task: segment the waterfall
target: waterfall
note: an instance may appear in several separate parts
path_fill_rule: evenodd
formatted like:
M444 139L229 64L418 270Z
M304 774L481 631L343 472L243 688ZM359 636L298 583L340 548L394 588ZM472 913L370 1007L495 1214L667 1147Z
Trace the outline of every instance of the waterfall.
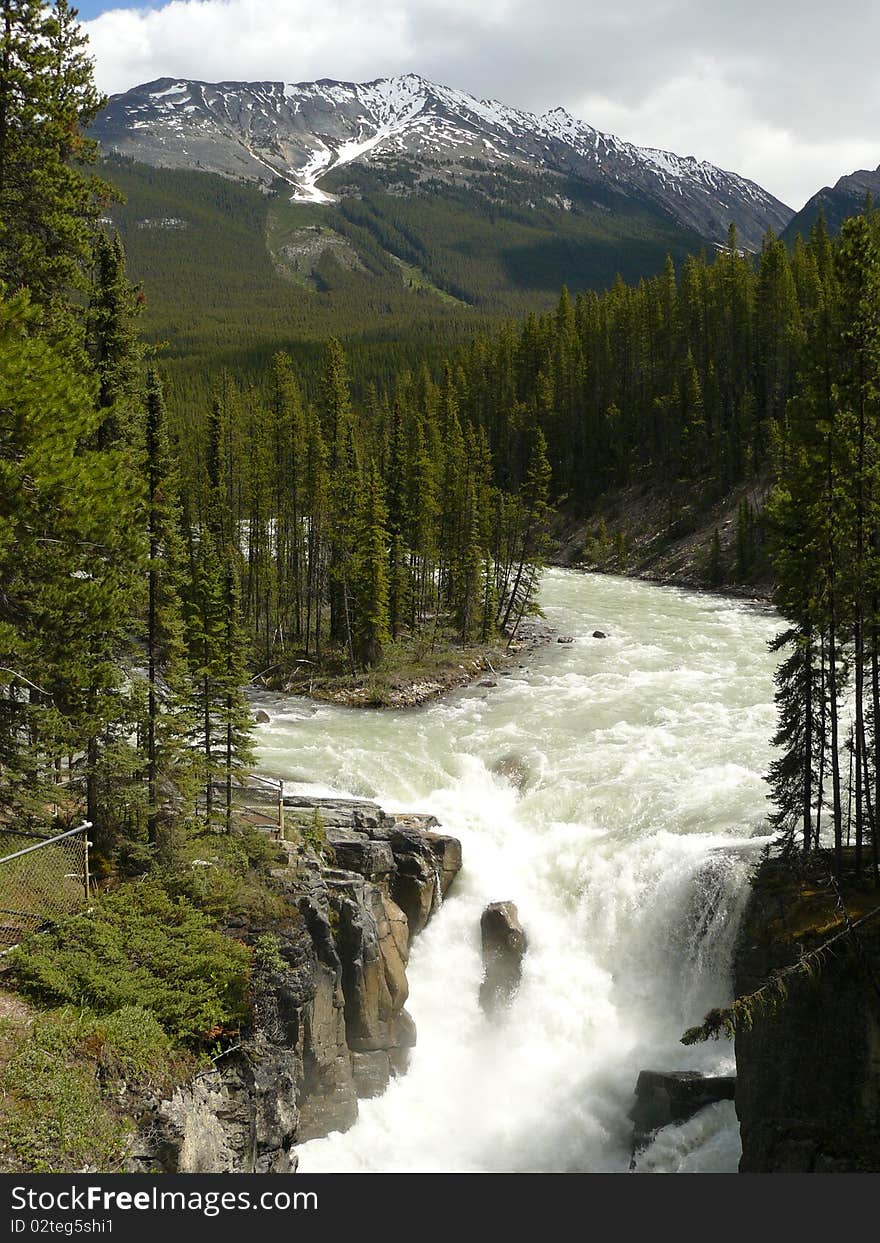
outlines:
M751 866L767 839L765 783L773 725L772 660L765 643L776 627L773 613L741 603L622 579L552 570L545 575L541 599L548 621L575 641L542 649L491 688L472 687L411 713L363 712L323 705L304 717L302 702L264 694L257 700L273 719L259 733L262 763L298 788L374 797L390 810L432 812L462 842L464 867L428 929L412 945L409 1007L419 1030L410 1068L381 1098L363 1102L356 1126L300 1148L302 1170L593 1171L628 1169L632 1090L640 1068L730 1071L733 1051L725 1041L685 1049L678 1036L730 995L730 957ZM489 901L514 900L530 942L520 987L508 1011L491 1022L480 1009L480 913ZM635 1164L645 1170L729 1170L738 1160L738 1134L732 1106L723 1103L660 1135ZM528 767L529 781L518 790L492 767L512 752Z

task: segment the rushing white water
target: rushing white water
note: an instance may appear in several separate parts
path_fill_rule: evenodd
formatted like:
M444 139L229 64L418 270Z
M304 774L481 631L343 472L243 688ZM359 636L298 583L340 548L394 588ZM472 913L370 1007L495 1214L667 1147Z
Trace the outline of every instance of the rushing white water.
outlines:
M744 877L765 841L767 739L773 729L772 658L765 647L776 619L752 606L621 579L553 570L545 576L541 600L549 622L575 641L542 649L492 689L472 687L423 709L399 713L364 712L269 696L260 698L273 720L259 732L263 768L312 789L374 797L390 810L430 810L463 844L464 866L446 901L412 949L409 1007L419 1030L410 1070L377 1099L362 1102L356 1126L299 1148L303 1171L615 1171L628 1166L632 1090L640 1068L729 1070L733 1051L725 1042L684 1048L680 1033L729 996L729 953L745 894ZM479 916L487 901L515 900L530 940L520 990L502 1021L490 1022L479 1009ZM639 1160L640 1170L735 1170L740 1151L733 1105L720 1104L661 1134ZM531 777L520 793L490 770L493 762L512 753L526 761ZM590 637L597 627L609 633L605 641Z

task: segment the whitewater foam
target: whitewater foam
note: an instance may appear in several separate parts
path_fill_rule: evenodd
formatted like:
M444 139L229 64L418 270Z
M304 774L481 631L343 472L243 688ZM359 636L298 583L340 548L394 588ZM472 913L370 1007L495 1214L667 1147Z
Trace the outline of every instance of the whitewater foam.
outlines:
M306 715L301 702L259 697L274 719L259 732L265 769L316 787L375 797L390 809L430 811L463 842L464 868L431 925L415 942L408 972L418 1040L409 1071L378 1099L362 1102L356 1126L298 1149L304 1171L596 1171L628 1168L632 1091L640 1068L730 1070L733 1050L726 1042L685 1049L678 1037L712 1006L728 1000L730 957L748 869L765 839L765 772L773 723L772 658L765 646L777 623L771 614L748 606L625 580L552 570L545 577L542 600L549 621L576 641L546 648L492 689L474 687L413 713L362 712L325 705ZM501 1022L491 1023L479 1009L479 915L486 902L514 899L530 940L520 990ZM720 1105L662 1136L640 1158L638 1169L735 1170L739 1149L735 1114ZM513 752L526 767L529 779L520 793L491 769L496 760ZM602 643L589 638L596 627L610 634Z

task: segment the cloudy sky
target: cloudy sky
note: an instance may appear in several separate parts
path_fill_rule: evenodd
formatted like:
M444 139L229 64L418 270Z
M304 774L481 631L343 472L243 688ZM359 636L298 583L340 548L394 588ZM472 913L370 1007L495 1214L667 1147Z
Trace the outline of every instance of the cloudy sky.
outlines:
M91 40L99 85L109 94L160 77L304 81L320 77L361 80L413 71L438 82L536 112L560 105L598 128L635 142L698 156L751 177L796 209L816 190L847 172L880 164L880 7L875 0L729 0L399 0L175 0L146 6L83 0L78 6Z

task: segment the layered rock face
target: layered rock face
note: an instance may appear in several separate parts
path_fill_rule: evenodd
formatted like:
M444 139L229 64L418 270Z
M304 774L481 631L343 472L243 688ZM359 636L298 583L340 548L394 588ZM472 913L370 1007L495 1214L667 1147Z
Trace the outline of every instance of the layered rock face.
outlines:
M788 977L787 997L780 1004L756 1014L750 1031L741 1024L736 1036L737 1084L735 1097L742 1138L741 1172L833 1172L880 1170L880 919L874 919L854 936L843 937L810 979L801 974ZM777 860L766 860L759 870L740 932L735 955L734 982L736 996L748 995L764 985L772 973L796 962L802 949L814 949L814 943L790 932L798 926L798 889ZM828 938L825 931L815 937L815 945Z
M254 973L254 1029L210 1070L176 1091L170 1100L158 1102L143 1123L132 1170L283 1173L296 1170L295 1144L352 1126L357 1116L357 1098L381 1094L393 1073L403 1073L416 1038L415 1026L405 1007L408 991L406 967L412 937L426 925L462 865L459 842L433 830L438 822L431 816L391 816L371 802L288 798L289 818L311 828L311 846L284 844L288 863L272 872L272 882L284 899L289 915L243 931L250 941L269 932L277 941L278 955Z

